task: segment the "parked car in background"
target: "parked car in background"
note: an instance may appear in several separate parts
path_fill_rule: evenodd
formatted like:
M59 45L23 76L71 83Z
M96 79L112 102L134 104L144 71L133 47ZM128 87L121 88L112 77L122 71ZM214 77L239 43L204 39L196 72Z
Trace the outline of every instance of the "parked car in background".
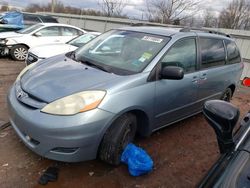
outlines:
M65 43L53 44L48 44L35 47L29 49L27 58L26 59L26 65L37 62L43 59L44 59L57 55L64 53L65 53L76 50L77 48L81 47L94 38L101 34L102 33L96 32L91 32L84 34L73 39Z
M15 31L25 28L38 23L58 23L57 19L51 16L46 15L42 15L30 13L20 12L16 11L12 11L10 12L6 12L1 14L0 19L0 32Z
M239 118L240 113L238 108L229 103L221 101L215 100L207 101L204 106L203 112L207 120L211 126L215 131L221 155L220 157L200 183L198 188L229 188L245 188L250 187L250 121L250 110L242 120L237 130L233 130L237 127L236 125Z
M10 122L18 135L28 148L40 155L55 160L73 162L95 159L97 157L106 162L115 165L119 164L121 155L127 144L133 141L136 133L148 137L152 132L201 112L204 102L210 99L221 99L229 102L239 82L243 68L240 53L233 39L226 36L188 29L157 27L127 27L122 29L111 30L99 36L77 50L46 59L38 63L34 63L26 67L19 75L15 83L10 90L7 98L9 111Z
M0 33L0 50L5 54L10 54L13 59L20 61L24 61L27 55L28 49L39 45L55 43L64 43L79 35L86 33L86 31L76 27L70 25L55 23L40 23L18 31L12 32L8 32Z

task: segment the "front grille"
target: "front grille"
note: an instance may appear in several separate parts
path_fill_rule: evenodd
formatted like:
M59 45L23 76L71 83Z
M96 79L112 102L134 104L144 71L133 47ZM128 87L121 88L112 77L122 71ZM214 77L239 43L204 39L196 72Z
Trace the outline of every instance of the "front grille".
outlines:
M40 109L44 107L46 104L46 103L40 100L39 100L31 95L27 93L23 90L21 86L20 81L16 83L15 88L16 97L18 101L28 106L36 109Z
M27 64L28 65L29 65L36 62L37 60L38 62L38 57L35 55L29 52L26 60Z

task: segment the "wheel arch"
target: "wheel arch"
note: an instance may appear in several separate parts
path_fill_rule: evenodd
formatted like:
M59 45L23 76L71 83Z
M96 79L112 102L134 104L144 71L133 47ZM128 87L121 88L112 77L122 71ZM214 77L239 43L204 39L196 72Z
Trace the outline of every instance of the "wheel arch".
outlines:
M235 84L232 84L230 85L226 88L230 88L232 92L232 96L234 93L236 88Z

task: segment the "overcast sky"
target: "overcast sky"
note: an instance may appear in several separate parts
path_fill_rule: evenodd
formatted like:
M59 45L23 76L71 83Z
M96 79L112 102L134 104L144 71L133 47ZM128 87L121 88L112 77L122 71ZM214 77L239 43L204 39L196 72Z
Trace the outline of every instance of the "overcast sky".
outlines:
M124 13L126 14L130 17L135 17L140 18L143 12L142 11L145 7L145 0L128 0L128 4L126 5L124 9ZM98 4L98 0L63 0L59 0L62 2L66 5L67 5L84 8L96 9L100 9ZM230 0L203 0L200 5L200 10L210 9L216 11L218 11L222 9L227 6L228 2L232 1ZM0 0L0 5L3 1L7 2L11 5L22 7L26 6L31 3L45 4L49 2L51 2L51 0L3 0L5 1ZM103 1L101 0L99 0L99 1Z

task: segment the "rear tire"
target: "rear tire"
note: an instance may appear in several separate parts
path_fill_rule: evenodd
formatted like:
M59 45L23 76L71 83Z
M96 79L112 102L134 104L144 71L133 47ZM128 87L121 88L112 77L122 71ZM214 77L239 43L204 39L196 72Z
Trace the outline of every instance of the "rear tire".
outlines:
M26 46L22 45L16 45L12 47L10 51L10 54L13 59L17 61L24 61L26 58L28 52L28 48Z
M227 101L225 102L230 102L230 101L232 97L232 92L231 88L227 88L223 94L222 93L221 100Z
M105 134L99 149L99 158L103 161L108 163L112 165L119 165L122 152L129 142L130 143L134 138L136 133L137 123L135 115L131 114L132 113L128 113L121 116L116 120L113 123L108 129Z

